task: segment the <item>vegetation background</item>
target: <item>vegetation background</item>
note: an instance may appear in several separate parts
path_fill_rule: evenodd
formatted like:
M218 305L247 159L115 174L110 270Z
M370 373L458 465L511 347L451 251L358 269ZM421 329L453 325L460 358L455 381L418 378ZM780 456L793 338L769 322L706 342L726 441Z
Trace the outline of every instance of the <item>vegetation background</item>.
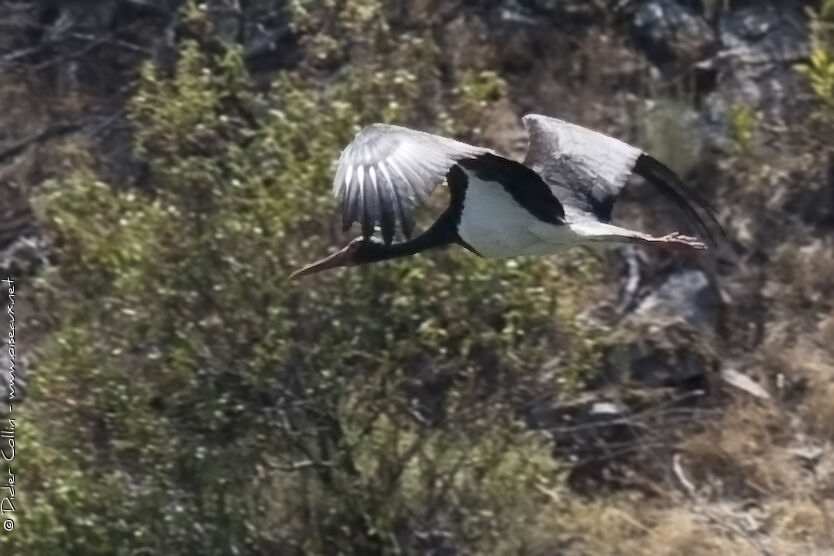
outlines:
M834 2L669 0L593 1L285 0L97 0L50 2L0 1L0 268L20 283L16 425L18 479L14 530L0 535L2 554L437 554L826 554L834 552L834 154ZM728 233L727 245L696 260L624 248L539 259L488 261L454 249L289 283L288 272L344 241L330 189L334 159L363 123L396 121L519 154L525 149L520 115L543 112L594 127L640 145L675 167L716 205ZM679 228L681 219L636 182L618 211L624 220L654 231Z

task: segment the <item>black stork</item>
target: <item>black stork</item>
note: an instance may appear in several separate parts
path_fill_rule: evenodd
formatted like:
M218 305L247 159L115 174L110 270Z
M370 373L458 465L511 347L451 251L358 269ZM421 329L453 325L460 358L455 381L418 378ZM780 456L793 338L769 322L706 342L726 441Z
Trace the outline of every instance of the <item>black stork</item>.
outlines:
M659 238L610 224L614 202L632 173L645 179L674 201L714 243L713 235L703 216L721 231L714 208L687 186L672 170L640 149L591 129L533 113L522 118L530 140L524 163L507 159L486 148L474 146L448 138L393 125L373 124L363 128L341 154L334 181L334 192L342 205L345 232L355 222L361 223L362 235L336 252L293 273L291 279L337 267L363 264L412 255L432 248L457 244L483 257L506 258L528 255L550 255L580 245L628 242L674 249L703 250L707 246L698 239L675 232ZM444 177L450 192L449 206L427 230L411 240L414 208L424 202ZM398 229L406 241L392 242ZM381 239L374 238L375 231L380 231Z

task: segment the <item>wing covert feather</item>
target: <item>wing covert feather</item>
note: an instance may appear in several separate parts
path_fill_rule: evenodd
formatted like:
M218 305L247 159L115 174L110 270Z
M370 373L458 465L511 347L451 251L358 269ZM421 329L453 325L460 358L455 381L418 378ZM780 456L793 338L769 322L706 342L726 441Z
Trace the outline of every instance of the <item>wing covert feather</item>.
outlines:
M587 128L558 119L530 113L524 117L523 121L529 137L529 147L524 163L543 174L544 180L548 181L547 170L552 160L566 157L575 170L594 178L597 186L605 189L609 195L616 195L625 184L637 160L641 154L641 150L617 139Z

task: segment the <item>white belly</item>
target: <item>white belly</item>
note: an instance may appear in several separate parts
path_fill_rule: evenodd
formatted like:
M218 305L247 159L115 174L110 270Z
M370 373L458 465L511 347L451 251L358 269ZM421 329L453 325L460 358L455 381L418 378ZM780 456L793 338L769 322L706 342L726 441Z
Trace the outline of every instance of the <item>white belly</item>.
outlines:
M577 244L578 237L565 225L552 225L541 221L525 210L499 185L481 182L476 176L470 174L458 231L461 238L483 256L493 258L508 258L529 255L548 255L563 251Z

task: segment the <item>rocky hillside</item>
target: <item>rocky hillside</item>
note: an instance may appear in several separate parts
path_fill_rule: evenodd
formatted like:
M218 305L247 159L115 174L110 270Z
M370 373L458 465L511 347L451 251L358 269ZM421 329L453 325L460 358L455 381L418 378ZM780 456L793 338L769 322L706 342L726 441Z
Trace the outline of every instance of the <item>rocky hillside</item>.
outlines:
M21 387L21 508L15 530L0 539L15 554L203 553L208 554L825 554L834 550L834 178L834 4L807 1L588 0L209 1L117 0L46 2L0 3L0 271L23 285L17 385ZM726 236L717 248L696 259L626 247L504 265L451 254L290 286L285 271L343 240L329 191L329 170L339 148L362 123L387 119L445 132L519 156L526 146L520 115L544 113L592 127L639 145L676 169L717 208ZM623 221L655 233L680 227L684 219L641 183L633 183L615 213Z

